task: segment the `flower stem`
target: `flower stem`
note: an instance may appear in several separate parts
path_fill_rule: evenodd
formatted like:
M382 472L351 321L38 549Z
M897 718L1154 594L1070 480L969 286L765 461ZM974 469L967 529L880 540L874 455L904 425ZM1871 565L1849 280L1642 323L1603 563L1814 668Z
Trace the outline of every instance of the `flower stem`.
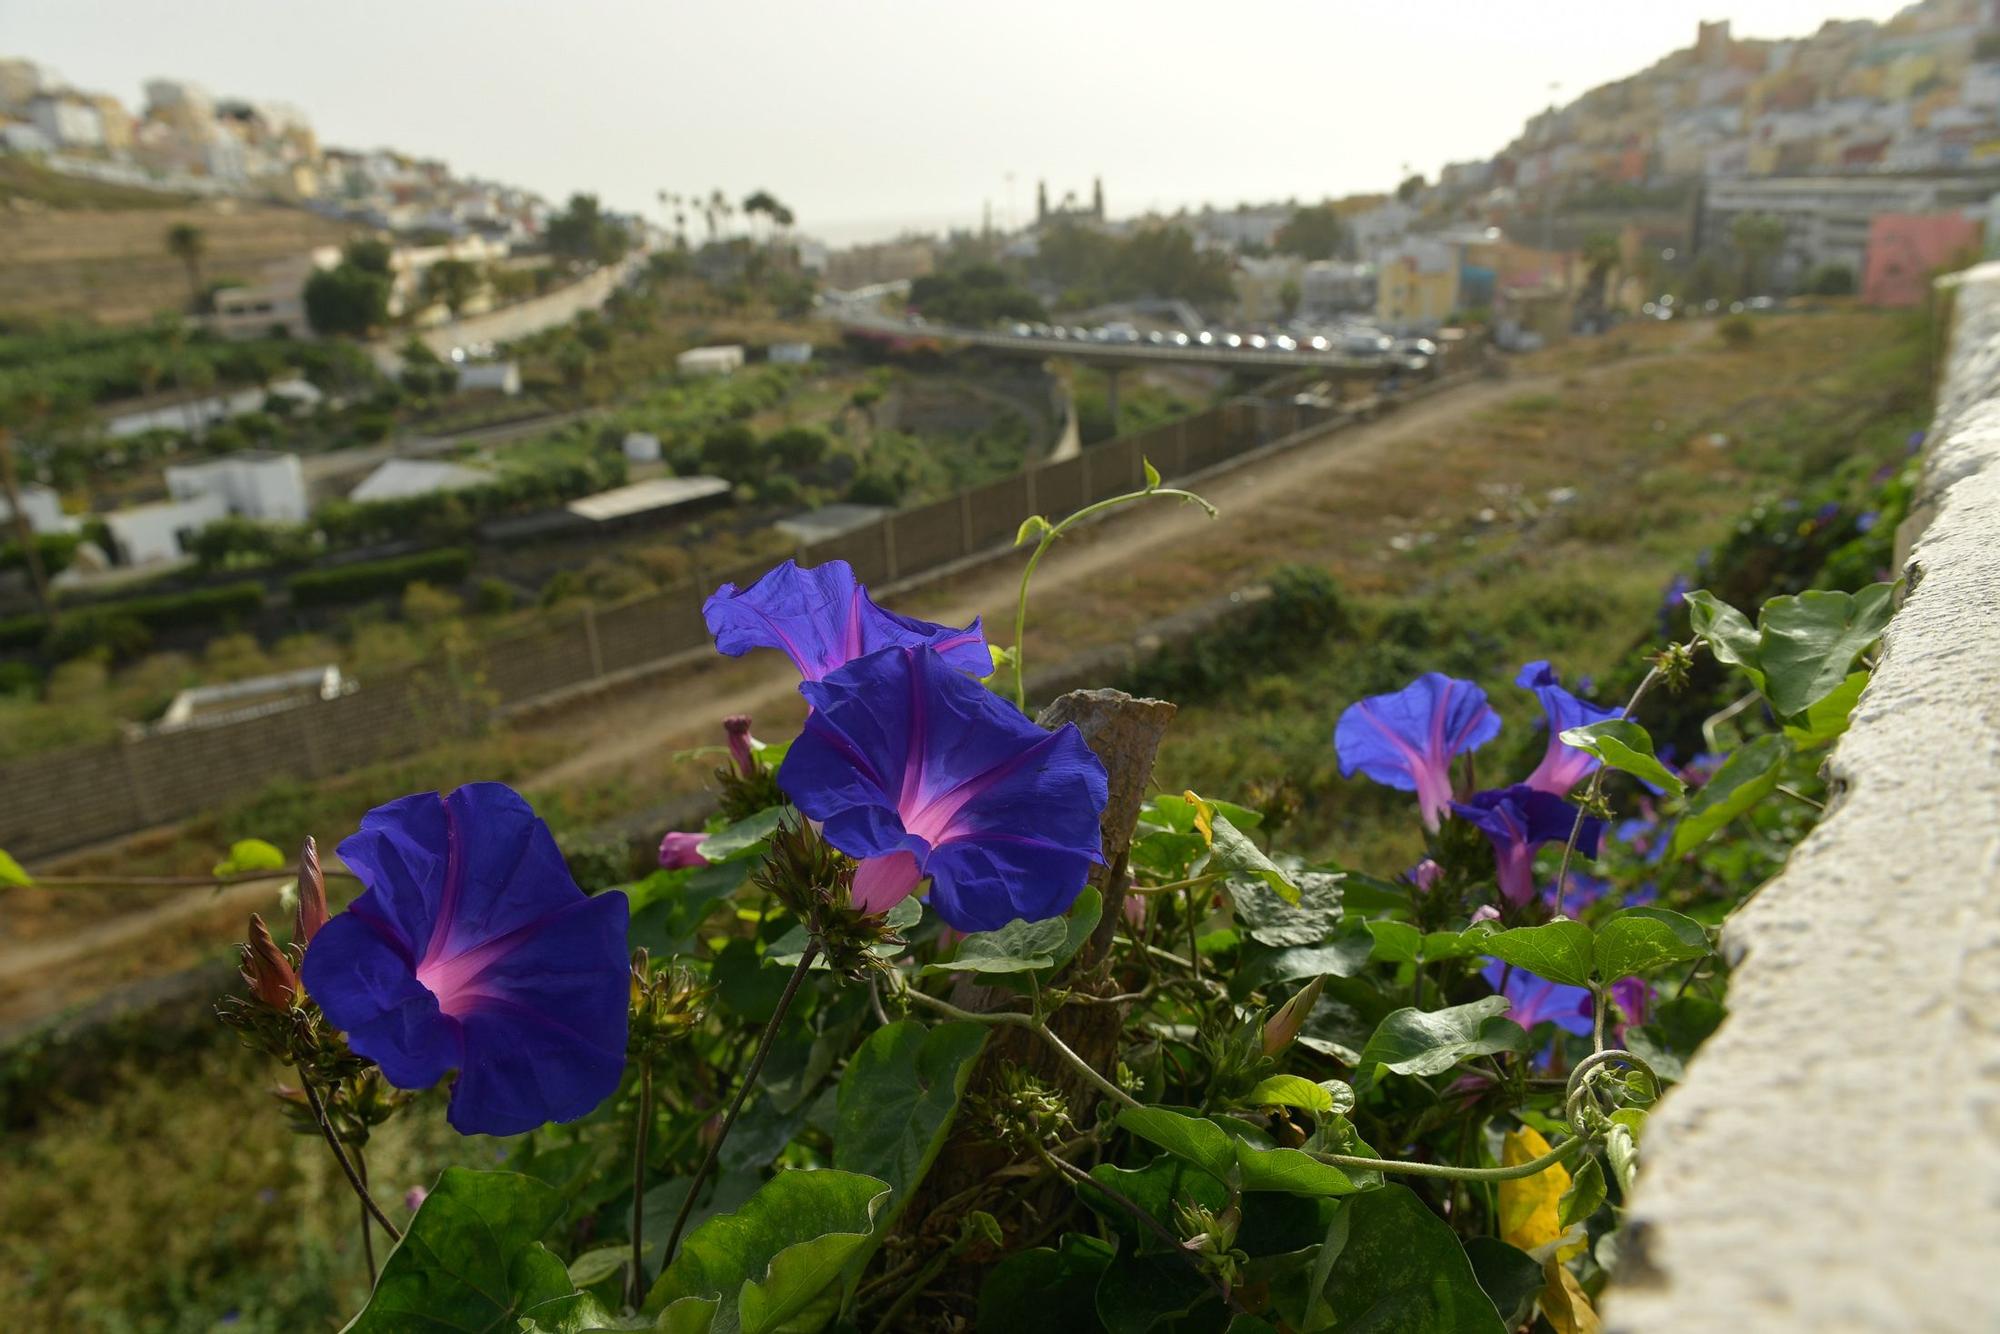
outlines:
M1044 530L1022 573L1015 616L1013 658L1014 696L1018 709L1027 712L1024 669L1024 642L1030 582L1041 558L1063 532L1079 522L1094 515L1149 496L1174 497L1202 506L1213 519L1217 514L1215 507L1199 496L1185 490L1150 486L1141 490L1115 496L1080 509L1058 523L1049 526L1043 519Z
M643 1203L650 1131L653 1118L652 1075L650 1059L642 1056L639 1063L639 1099L634 1151L630 1273L628 1278L630 1303L636 1310L643 1300L646 1290L643 1261Z
M1496 1168L1471 1168L1445 1164L1388 1160L1341 1154L1315 1153L1310 1155L1317 1160L1340 1168L1403 1174L1462 1181L1493 1182L1519 1179L1535 1175L1570 1156L1587 1143L1583 1137L1571 1137L1541 1156L1524 1163Z
M1125 1107L1137 1109L1143 1106L1081 1058L1042 1021L1033 1016L1012 1011L975 1012L967 1011L911 988L907 996L953 1019L995 1025L1006 1025L1026 1028L1038 1034L1057 1056L1103 1094Z
M336 1135L322 1100L311 1079L301 1070L301 1085L321 1132L337 1162L366 1210L386 1232L393 1242L400 1243L403 1233L389 1218L372 1196Z
M676 1217L662 1257L661 1272L665 1272L675 1256L680 1238L704 1183L713 1170L721 1149L735 1123L750 1088L755 1084L782 1022L819 952L820 942L811 939L807 945L763 1033L758 1046L737 1088L720 1130L693 1179Z
M373 1248L371 1222L366 1201L360 1202L360 1225L363 1252L369 1275L371 1290L376 1280L377 1272ZM360 1149L357 1145L352 1153L357 1174L365 1187L367 1183L367 1171L365 1159Z
M1584 803L1579 807L1565 846L1559 869L1553 908L1554 915L1561 916L1571 862L1585 822L1589 817L1589 810L1600 794L1606 768L1600 761L1593 774ZM1663 677L1660 667L1654 665L1639 683L1619 716L1620 721L1629 721L1645 696ZM1683 647L1691 654L1701 642L1697 638L1690 641Z

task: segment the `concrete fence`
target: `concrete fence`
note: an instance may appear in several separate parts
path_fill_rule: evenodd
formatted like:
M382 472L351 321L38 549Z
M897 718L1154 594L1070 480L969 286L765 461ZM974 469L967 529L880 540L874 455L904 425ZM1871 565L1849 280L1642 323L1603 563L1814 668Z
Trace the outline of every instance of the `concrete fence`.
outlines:
M556 698L599 682L666 666L711 642L699 608L704 598L724 580L746 586L766 571L770 561L711 573L700 586L689 584L484 645L458 661L438 662L368 681L351 695L246 717L0 762L0 846L21 859L41 857L161 823L189 818L279 779L311 781L421 748L494 715ZM909 583L1012 544L1021 521L1035 513L1056 517L1143 485L1143 460L1148 458L1166 479L1182 479L1266 447L1342 428L1373 408L1320 408L1292 403L1288 391L1271 400L1238 400L1160 427L1093 446L1072 459L1044 464L805 547L797 555L803 564L845 559L872 584ZM1433 392L1444 383L1436 380L1398 396L1403 402Z
M1963 274L1922 487L1897 545L1907 553L1908 597L1886 634L1886 653L1829 762L1832 809L1779 875L1729 921L1722 942L1734 965L1727 1019L1647 1126L1631 1218L1604 1306L1608 1328L1626 1334L1859 1331L1911 1334L2000 1330L2000 1290L1991 1269L2000 1252L2000 263Z

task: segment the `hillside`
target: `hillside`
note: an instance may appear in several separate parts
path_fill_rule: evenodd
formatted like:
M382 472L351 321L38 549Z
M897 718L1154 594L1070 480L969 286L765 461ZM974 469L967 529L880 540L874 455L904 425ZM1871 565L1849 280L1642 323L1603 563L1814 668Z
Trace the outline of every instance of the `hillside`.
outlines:
M186 221L203 229L209 253L203 268L210 281L227 278L255 279L266 261L344 239L354 229L301 210L229 200L197 201L58 177L12 162L0 162L0 309L0 319L78 317L108 324L142 322L162 309L183 309L189 297L185 269L165 249L164 238L170 227Z

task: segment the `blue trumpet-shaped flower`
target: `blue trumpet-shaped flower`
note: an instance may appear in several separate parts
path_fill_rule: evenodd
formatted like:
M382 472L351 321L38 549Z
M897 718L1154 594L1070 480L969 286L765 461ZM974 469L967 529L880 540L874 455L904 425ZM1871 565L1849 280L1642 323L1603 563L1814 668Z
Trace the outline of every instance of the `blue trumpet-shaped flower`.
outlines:
M1482 830L1494 848L1498 885L1504 900L1517 907L1534 899L1533 861L1536 848L1548 842L1567 842L1579 811L1561 798L1522 784L1474 794L1467 802L1452 804L1453 812ZM1587 817L1578 836L1577 850L1585 859L1595 858L1603 821Z
M895 614L876 605L847 562L836 560L806 569L787 559L744 590L726 582L704 602L703 613L720 653L735 657L759 647L777 648L793 660L805 681L815 681L849 661L889 647L931 646L955 670L982 677L993 671L979 619L961 630Z
M928 648L892 648L860 658L800 688L813 710L779 770L778 784L804 814L822 822L826 841L861 861L854 883L855 902L869 912L883 912L929 878L931 907L949 926L965 932L993 930L1014 919L1040 920L1065 913L1101 855L1100 818L1108 797L1105 770L1073 725L1046 732Z
M1416 793L1425 827L1435 832L1451 801L1450 763L1461 753L1479 748L1498 734L1502 722L1476 683L1427 672L1401 691L1366 698L1348 706L1339 719L1333 737L1342 775L1349 778L1357 771L1386 786Z
M1559 736L1566 729L1620 718L1620 711L1601 707L1575 696L1561 686L1558 674L1546 660L1527 663L1516 678L1516 684L1535 693L1543 707L1549 732L1548 746L1540 763L1527 780L1525 785L1559 796L1565 796L1598 767L1599 761L1589 753L1563 743Z
M302 973L308 992L357 1053L374 1060L397 1088L425 1088L457 1069L447 1118L461 1133L507 1135L586 1115L618 1088L625 1059L629 978L626 896L614 891L587 898L574 882L547 828L518 794L500 783L484 783L406 797L371 811L337 851L367 889L317 932L307 950Z
M1491 958L1480 975L1496 990L1510 1001L1507 1017L1530 1031L1541 1022L1553 1023L1564 1032L1579 1036L1589 1036L1593 1020L1592 997L1586 988L1556 983Z

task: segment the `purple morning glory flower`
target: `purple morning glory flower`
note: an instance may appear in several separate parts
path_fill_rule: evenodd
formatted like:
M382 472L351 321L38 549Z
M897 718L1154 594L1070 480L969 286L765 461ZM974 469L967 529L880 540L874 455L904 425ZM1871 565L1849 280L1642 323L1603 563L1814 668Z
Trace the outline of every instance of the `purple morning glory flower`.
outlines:
M1642 1026L1647 1022L1651 1005L1656 993L1652 985L1640 977L1628 976L1613 983L1609 991L1621 1017L1615 1024L1615 1035L1622 1043L1627 1027Z
M1516 908L1531 901L1535 895L1533 864L1535 849L1546 842L1567 843L1578 809L1553 794L1523 784L1476 793L1465 803L1453 803L1451 810L1485 832L1495 851L1497 880L1503 898ZM1602 821L1587 817L1578 836L1577 852L1586 859L1595 858Z
M518 794L500 783L482 783L403 798L372 810L337 851L367 889L313 937L301 972L310 994L356 1052L375 1061L392 1084L405 1089L427 1088L457 1069L447 1119L463 1134L510 1135L587 1114L618 1088L625 1060L629 979L626 896L613 891L587 898L573 880L547 828Z
M1562 1031L1578 1036L1588 1036L1592 1031L1593 1014L1591 996L1586 988L1555 983L1516 967L1510 968L1501 960L1490 959L1480 975L1511 1003L1506 1017L1530 1030L1543 1021L1553 1023Z
M1073 724L1045 732L930 648L903 647L870 654L799 688L813 708L779 770L778 784L804 814L823 823L826 840L861 862L854 879L854 901L866 911L883 912L930 878L930 905L948 925L965 932L993 930L1014 919L1041 920L1065 913L1101 856L1100 817L1107 800L1106 772Z
M1534 692L1543 706L1549 733L1548 744L1541 762L1526 781L1527 786L1558 796L1565 796L1598 767L1599 762L1593 755L1561 742L1560 733L1566 729L1620 718L1620 710L1603 708L1575 696L1561 686L1559 675L1547 661L1539 660L1524 665L1516 679L1516 685Z
M1871 509L1863 512L1857 516L1855 527L1857 532L1863 534L1871 532L1879 521L1879 512Z
M1434 833L1451 802L1450 763L1457 755L1484 745L1500 731L1501 721L1476 683L1428 672L1400 691L1366 698L1349 706L1339 718L1333 738L1343 778L1358 772L1393 789L1416 792L1424 826Z
M703 613L720 653L736 657L758 647L778 648L793 660L805 681L818 681L844 663L888 647L925 645L937 650L952 669L984 678L994 669L979 620L960 630L892 613L876 605L847 562L836 560L808 569L786 559L745 590L727 582L704 602Z

